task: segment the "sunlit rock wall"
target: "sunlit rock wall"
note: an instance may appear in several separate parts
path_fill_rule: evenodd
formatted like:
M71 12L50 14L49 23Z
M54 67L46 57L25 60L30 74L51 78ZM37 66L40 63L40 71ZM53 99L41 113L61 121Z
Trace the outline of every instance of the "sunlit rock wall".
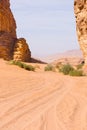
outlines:
M81 50L82 50L85 61L86 66L87 64L87 0L74 0L74 9L76 20L76 28L78 39L78 41L80 45Z
M20 40L17 39L16 30L16 22L13 15L11 10L10 7L10 1L8 0L0 0L0 58L2 58L6 60L13 60L11 59L16 60L25 61L29 61L30 57L31 57L31 53L25 39L24 42L22 39L21 45L22 47L21 48L25 51L21 51L21 49L18 49L19 48L15 46L17 46L17 42ZM18 51L18 54L20 50L20 53L21 54L19 54L15 56L15 52L16 54L17 52ZM16 49L14 48L18 48Z

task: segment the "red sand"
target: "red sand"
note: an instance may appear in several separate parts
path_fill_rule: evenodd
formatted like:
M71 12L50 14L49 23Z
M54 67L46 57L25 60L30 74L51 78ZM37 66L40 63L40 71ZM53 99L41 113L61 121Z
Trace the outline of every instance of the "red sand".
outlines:
M35 72L30 72L22 69L16 66L7 64L8 63L0 59L0 130L87 130L87 77L75 77L65 76L56 72L44 72L43 69L44 65L38 65L41 67Z

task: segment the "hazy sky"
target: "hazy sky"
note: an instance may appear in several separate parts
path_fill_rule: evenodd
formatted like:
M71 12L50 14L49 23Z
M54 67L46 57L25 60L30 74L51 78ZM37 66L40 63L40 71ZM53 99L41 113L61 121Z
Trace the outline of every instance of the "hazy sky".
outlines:
M67 50L78 49L79 47L77 40L75 29L75 20L73 10L73 1L75 0L11 0L11 6L14 16L16 20L17 26L17 33L18 37L22 37L26 38L28 44L29 44L32 54L32 55L43 56L53 54L60 52L63 52Z

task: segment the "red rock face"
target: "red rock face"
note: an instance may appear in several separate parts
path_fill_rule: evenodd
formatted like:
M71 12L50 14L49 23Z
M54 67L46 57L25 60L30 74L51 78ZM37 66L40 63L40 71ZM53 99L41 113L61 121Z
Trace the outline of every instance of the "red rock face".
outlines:
M85 61L85 64L87 64L87 0L74 0L74 9L76 20L76 29L78 37L78 39L80 46L81 50L82 50Z
M26 40L23 41L22 39L23 42L21 42L21 47L22 45L21 49L17 47L17 49L15 49L18 41L16 33L16 23L13 15L10 8L10 1L8 0L0 0L0 58L4 58L6 60L13 60L11 59L16 60L25 61L29 61L30 57L31 57L31 53L26 42ZM23 50L25 51L20 51Z
M24 61L28 62L31 56L31 53L25 39L23 38L18 38L20 39L16 40L13 53L13 59L16 60L20 61Z
M15 20L12 13L10 9L10 5L9 0L1 0L0 3L0 31L1 31L9 32L12 36L13 37L17 38L16 37L16 25Z

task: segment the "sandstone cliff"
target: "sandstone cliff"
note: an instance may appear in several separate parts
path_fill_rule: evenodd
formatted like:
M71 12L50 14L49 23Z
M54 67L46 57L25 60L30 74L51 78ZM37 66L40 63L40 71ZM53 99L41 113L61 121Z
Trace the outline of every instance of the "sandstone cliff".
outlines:
M76 20L76 27L78 38L78 39L80 46L81 50L82 50L85 61L86 66L87 64L87 0L74 0L74 9Z
M1 0L0 3L0 58L4 58L6 60L13 60L11 59L16 60L25 61L29 61L30 57L31 57L31 53L28 46L26 42L27 41L22 38L23 39L17 39L16 30L16 23L13 15L10 8L10 1L8 0ZM19 45L19 41L21 42Z
M1 0L0 3L0 31L7 32L9 32L12 36L16 38L16 23L12 13L10 9L10 5L9 0Z
M21 38L17 40L14 47L13 55L13 59L16 60L23 61L27 61L25 62L29 61L29 56L30 58L31 54L25 39L23 38Z

